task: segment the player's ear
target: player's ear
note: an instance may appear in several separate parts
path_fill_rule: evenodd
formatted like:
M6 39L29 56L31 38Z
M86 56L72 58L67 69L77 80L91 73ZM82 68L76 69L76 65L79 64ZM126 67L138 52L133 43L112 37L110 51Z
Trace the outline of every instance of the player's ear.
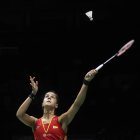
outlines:
M57 105L56 103L55 108L58 108L58 104Z

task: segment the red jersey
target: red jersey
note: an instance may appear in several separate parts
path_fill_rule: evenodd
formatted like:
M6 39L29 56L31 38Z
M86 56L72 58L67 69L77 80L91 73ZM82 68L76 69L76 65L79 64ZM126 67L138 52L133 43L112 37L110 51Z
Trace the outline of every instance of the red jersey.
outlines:
M42 119L40 118L36 120L35 127L34 132L33 130L35 140L64 140L65 136L65 133L60 124L58 121L58 116L54 116L49 124L44 124L42 123ZM48 132L45 132L46 131Z

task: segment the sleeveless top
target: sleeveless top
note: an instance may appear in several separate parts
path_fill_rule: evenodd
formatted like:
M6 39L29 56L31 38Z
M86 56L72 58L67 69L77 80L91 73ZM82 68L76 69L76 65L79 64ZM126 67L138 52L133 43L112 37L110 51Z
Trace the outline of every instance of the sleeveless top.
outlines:
M43 124L42 121L42 119L40 118L36 120L35 127L33 131L34 137L35 140L65 140L63 139L67 138L64 131L61 126L59 122L58 121L58 116L54 116L51 121L50 123Z

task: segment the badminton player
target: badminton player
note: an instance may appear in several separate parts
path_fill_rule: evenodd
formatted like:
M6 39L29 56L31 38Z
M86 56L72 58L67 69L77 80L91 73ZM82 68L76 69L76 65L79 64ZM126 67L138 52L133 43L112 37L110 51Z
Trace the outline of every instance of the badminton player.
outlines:
M68 127L70 123L71 123L79 109L82 105L84 102L87 93L88 87L91 81L95 76L97 74L97 70L93 69L92 69L84 76L83 80L82 85L77 96L73 103L67 111L58 116L55 113L55 111L58 107L58 94L54 91L49 91L45 93L44 98L42 104L43 112L41 117L39 118L27 114L27 111L29 107L33 100L35 101L38 101L33 99L37 98L35 97L38 91L38 81L35 80L35 77L31 77L30 75L30 84L32 88L32 91L22 104L21 104L16 113L17 118L24 124L30 127L32 130L34 137L35 140L67 140Z

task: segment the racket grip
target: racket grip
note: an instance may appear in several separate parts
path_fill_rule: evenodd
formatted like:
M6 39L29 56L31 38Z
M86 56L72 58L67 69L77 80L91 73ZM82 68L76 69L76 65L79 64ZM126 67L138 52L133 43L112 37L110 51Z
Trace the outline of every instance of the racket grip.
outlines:
M100 70L103 66L103 64L99 65L95 70L97 71Z

